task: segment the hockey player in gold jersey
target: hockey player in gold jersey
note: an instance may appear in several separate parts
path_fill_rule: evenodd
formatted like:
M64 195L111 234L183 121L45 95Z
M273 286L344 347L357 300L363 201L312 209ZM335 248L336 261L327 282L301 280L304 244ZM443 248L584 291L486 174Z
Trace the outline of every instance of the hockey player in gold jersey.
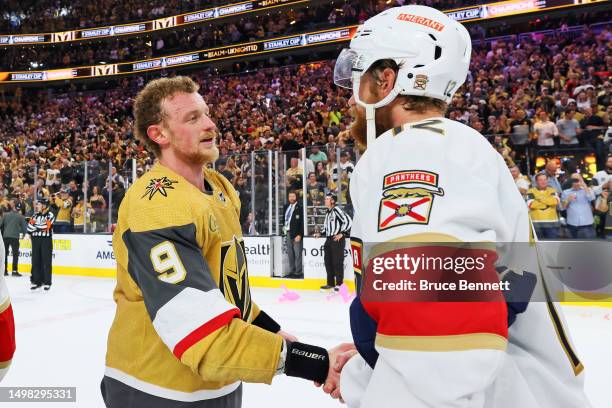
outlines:
M249 285L245 250L238 217L240 206L238 195L225 177L204 167L219 157L215 141L216 127L209 117L209 111L194 82L185 76L151 81L134 101L135 134L158 159L153 168L134 183L121 204L113 245L117 261L117 285L113 295L117 305L115 318L109 333L105 375L101 387L106 407L154 408L191 407L241 407L242 381L271 383L274 374L283 373L333 385L337 378L327 376L335 354L318 347L300 343L292 336L280 331L280 326L252 301Z

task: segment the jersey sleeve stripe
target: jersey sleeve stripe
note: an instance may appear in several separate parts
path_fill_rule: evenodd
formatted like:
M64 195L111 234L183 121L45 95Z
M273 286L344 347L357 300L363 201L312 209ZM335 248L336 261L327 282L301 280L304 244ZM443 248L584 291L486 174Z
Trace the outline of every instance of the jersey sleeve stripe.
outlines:
M10 307L11 303L9 298L6 298L3 302L1 298L0 299L0 314L1 314Z
M173 350L173 353L179 360L185 352L193 345L213 332L226 325L234 318L240 318L240 312L236 307L223 313L210 320L206 323L196 329L176 344Z
M14 354L16 348L15 339L15 328L12 307L9 302L8 306L0 315L0 364L5 363L7 367Z
M388 336L378 333L376 339L376 345L387 349L431 352L462 351L480 349L505 350L507 345L507 340L505 337L491 333L474 333L461 335L441 336Z
M163 305L157 312L153 324L158 334L169 349L174 351L179 343L191 345L205 337L209 333L226 324L235 316L240 316L240 311L233 305L225 300L219 289L213 289L206 292L193 288L187 287ZM196 332L201 336L189 344L188 339L193 340ZM207 331L202 328L215 327L213 330ZM179 354L183 353L189 347L185 347ZM220 316L224 316L221 320Z

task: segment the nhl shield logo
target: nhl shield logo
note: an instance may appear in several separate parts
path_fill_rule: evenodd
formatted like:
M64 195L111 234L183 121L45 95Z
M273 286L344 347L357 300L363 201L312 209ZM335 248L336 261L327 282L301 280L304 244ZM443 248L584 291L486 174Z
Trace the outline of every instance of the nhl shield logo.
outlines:
M438 186L438 175L432 172L420 170L407 170L392 173L384 177L383 188L383 196L380 202L379 210L378 231L409 224L428 224L435 195L444 196L444 190Z

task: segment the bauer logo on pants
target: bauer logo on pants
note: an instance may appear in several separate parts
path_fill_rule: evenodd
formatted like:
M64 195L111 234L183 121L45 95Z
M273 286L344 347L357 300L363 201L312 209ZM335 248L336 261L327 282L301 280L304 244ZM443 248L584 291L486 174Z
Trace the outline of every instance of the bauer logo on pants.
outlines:
M402 225L413 224L428 224L434 197L444 195L443 189L438 186L438 174L422 170L404 170L385 175L383 183L383 193L379 208L378 231L384 230Z

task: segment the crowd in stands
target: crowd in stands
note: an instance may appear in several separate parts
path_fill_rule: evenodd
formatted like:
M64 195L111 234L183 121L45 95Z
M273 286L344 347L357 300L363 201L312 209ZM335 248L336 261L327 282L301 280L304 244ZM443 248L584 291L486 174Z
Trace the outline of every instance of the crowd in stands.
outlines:
M449 118L466 123L486 135L510 166L516 165L530 209L536 210L528 190L538 187L533 166L528 167L529 155L563 146L570 147L580 146L596 153L598 167L609 175L612 169L606 170L610 148L610 134L612 57L608 48L612 35L608 28L596 33L587 29L579 36L534 36L516 41L494 41L474 47L470 77L453 100L448 112ZM199 72L193 76L199 84L220 132L218 143L222 158L216 165L237 187L243 203L241 218L246 230L267 233L268 169L272 164L268 159L268 150L281 152L280 174L272 177L283 178L282 192L300 189L302 171L306 171L308 203L316 206L325 192L331 191L341 196L340 202L350 204L348 185L351 169L359 157L348 130L351 120L347 107L350 92L332 85L333 60L285 67L275 67L242 74L215 75ZM88 209L92 229L105 230L109 203L114 214L129 183L126 170L134 158L139 175L153 163L132 136L131 100L146 81L142 76L123 77L113 90L78 92L75 87L65 94L18 89L15 93L0 92L0 207L9 208L11 198L27 214L36 198L45 197L64 205L66 194L71 197L70 206ZM559 199L559 211L575 207L572 192L565 194L579 168L565 165L556 193ZM592 210L606 189L605 182L593 186L594 192L582 196ZM84 172L83 161L88 161L88 185L83 190ZM306 146L308 159L304 162L296 151ZM558 174L556 168L548 175L547 184Z
M192 0L188 1L174 0L134 0L127 2L119 0L100 0L95 2L66 0L4 0L0 12L0 33L33 33L57 31L62 31L70 29L94 27L155 19L239 2L230 0ZM374 0L344 1L340 0L335 2L334 6L340 8L349 4L355 10L360 10L357 15L367 16L372 14L366 11L371 8L381 11L389 7L410 4L418 4L430 6L445 10L480 3L475 0L433 0L417 1L395 0ZM339 14L338 19L344 18Z
M17 70L48 69L132 61L221 46L259 40L335 27L361 23L370 16L397 4L393 2L368 0L361 2L329 2L307 7L304 3L291 10L280 10L246 16L237 21L215 20L205 25L191 27L186 30L168 30L156 33L147 33L131 38L120 37L85 43L78 42L61 44L0 47L0 70L13 71ZM610 20L610 12L603 13L572 13L560 18L539 17L513 27L504 22L487 29L477 25L470 25L470 30L474 39L490 37L499 32L508 33L518 30L526 31L577 25L589 22Z

